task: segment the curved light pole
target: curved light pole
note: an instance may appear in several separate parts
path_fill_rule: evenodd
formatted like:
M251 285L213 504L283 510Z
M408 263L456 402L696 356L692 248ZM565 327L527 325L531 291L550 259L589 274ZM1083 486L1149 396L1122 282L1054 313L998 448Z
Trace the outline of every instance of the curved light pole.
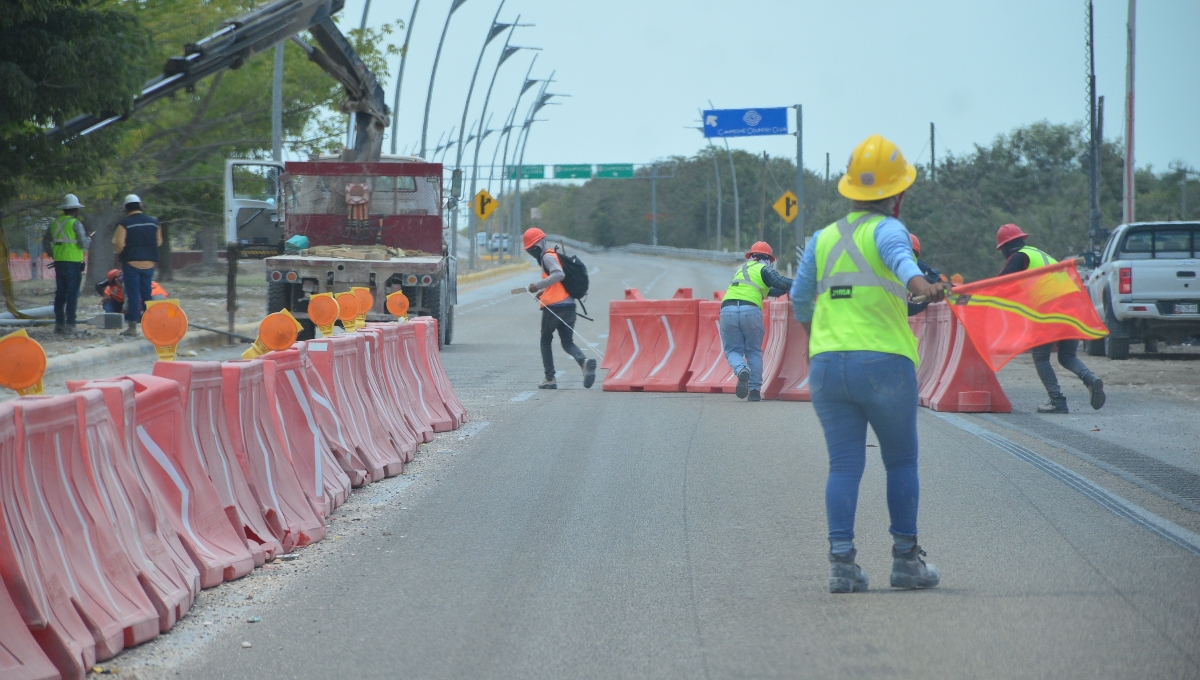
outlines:
M514 186L515 196L515 232L520 232L522 216L520 182L523 166L523 161L532 124L536 121L535 116L544 106L548 105L550 98L558 96L568 96L559 94L545 92L546 86L553 81L554 71L552 71L550 77L543 83L538 96L533 105L524 125L524 137L521 143L521 150L519 160L517 165L518 169Z
M517 98L510 113L507 122L501 131L501 135L504 139L504 153L501 163L500 183L498 196L504 196L506 183L506 173L508 161L508 153L512 130L515 129L515 118L524 93L541 81L529 77L535 64L538 55L535 54L531 61ZM504 200L501 204L502 213L501 218L502 229L503 233L509 233L509 215L511 211L508 200ZM491 189L491 182L494 175L496 155L500 148L500 138L498 137L496 146L494 150L489 177L489 193ZM512 254L513 243L510 239L509 249L506 249L506 254Z
M516 164L514 172L514 186L512 204L505 216L507 221L507 230L510 234L510 249L515 243L515 239L518 234L520 221L520 204L519 191L520 177L523 171L523 156L522 163ZM547 86L551 79L544 80L521 126L513 126L518 132L518 139L515 146L513 160L516 161L524 134L531 124L534 108L545 92ZM507 177L507 151L508 143L506 139L505 159L504 163L505 167L502 182ZM530 80L525 83L526 88L530 85Z
M401 88L410 42L411 34L420 0L414 0L414 4L406 30L405 40L401 49L401 55L395 89L393 109L391 152L394 156L397 152L398 132L398 119L400 107L400 100Z
M730 166L733 184L735 235L735 250L741 251L740 238L740 205L736 170L728 142L728 138L723 138ZM710 99L709 103L711 108L716 109Z
M425 158L428 125L431 100L438 65L450 21L455 11L468 0L453 0L447 15L435 55L435 59L432 67L425 106L421 137L420 156Z

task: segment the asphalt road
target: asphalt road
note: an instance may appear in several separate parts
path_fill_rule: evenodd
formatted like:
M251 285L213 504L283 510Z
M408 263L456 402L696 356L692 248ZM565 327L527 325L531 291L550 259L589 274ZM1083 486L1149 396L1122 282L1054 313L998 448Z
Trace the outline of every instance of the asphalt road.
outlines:
M558 349L559 391L539 391L538 316L531 298L507 294L527 276L462 293L453 344L442 358L473 419L467 432L445 434L422 454L409 485L334 517L330 539L300 554L308 563L260 601L242 602L245 586L231 584L212 591L262 622L229 624L174 661L141 666L138 678L760 678L775 677L1200 678L1200 555L1147 526L1200 533L1200 516L1135 475L1123 476L1077 454L1090 446L1050 428L1021 401L1015 416L951 417L921 411L921 542L943 573L941 588L904 593L887 588L890 559L882 465L869 453L858 515L860 561L872 581L870 593L829 595L823 493L827 463L821 431L809 403L748 403L720 395L618 393L584 390L574 364ZM633 285L651 297L669 297L679 285L705 296L728 283L727 267L651 258L591 255L594 323L581 322L580 331L603 348L607 301ZM1089 481L1166 525L1118 514L1078 490ZM1179 468L1196 469L1197 442L1172 441ZM1122 441L1124 448L1150 457L1154 444ZM1112 410L1137 407L1116 397Z

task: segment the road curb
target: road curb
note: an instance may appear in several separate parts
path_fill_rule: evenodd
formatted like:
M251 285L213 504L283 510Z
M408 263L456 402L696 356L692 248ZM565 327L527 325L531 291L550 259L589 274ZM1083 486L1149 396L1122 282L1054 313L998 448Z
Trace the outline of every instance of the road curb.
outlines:
M482 271L459 275L457 279L458 285L469 285L501 278L527 270L531 268L531 263L521 262Z
M155 354L155 347L144 339L117 344L87 349L65 355L57 356L47 360L45 375L49 376L58 373L85 368L104 363L142 356ZM184 338L179 344L178 351L184 351L224 345L229 339L223 335L206 331L190 331ZM235 332L247 335L256 335L259 324L240 324L236 326Z

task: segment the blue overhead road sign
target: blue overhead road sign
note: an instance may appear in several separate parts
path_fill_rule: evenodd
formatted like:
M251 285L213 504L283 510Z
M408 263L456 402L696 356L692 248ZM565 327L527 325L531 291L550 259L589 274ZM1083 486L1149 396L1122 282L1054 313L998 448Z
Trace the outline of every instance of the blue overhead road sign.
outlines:
M788 134L787 107L772 108L703 110L703 129L706 137L728 137Z

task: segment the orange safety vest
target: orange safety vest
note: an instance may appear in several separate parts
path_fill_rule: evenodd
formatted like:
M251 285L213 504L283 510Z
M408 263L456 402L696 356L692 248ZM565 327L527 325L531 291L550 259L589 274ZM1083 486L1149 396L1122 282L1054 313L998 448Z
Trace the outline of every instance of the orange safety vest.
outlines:
M123 286L110 286L105 287L105 293L107 297L119 303L123 303L124 299ZM152 296L161 296L165 298L169 295L156 280L151 284Z
M561 281L545 289L539 297L541 307L551 306L569 298L569 295ZM551 251L545 254L553 256L561 269L561 263L556 252ZM542 279L548 278L549 275L543 266Z

